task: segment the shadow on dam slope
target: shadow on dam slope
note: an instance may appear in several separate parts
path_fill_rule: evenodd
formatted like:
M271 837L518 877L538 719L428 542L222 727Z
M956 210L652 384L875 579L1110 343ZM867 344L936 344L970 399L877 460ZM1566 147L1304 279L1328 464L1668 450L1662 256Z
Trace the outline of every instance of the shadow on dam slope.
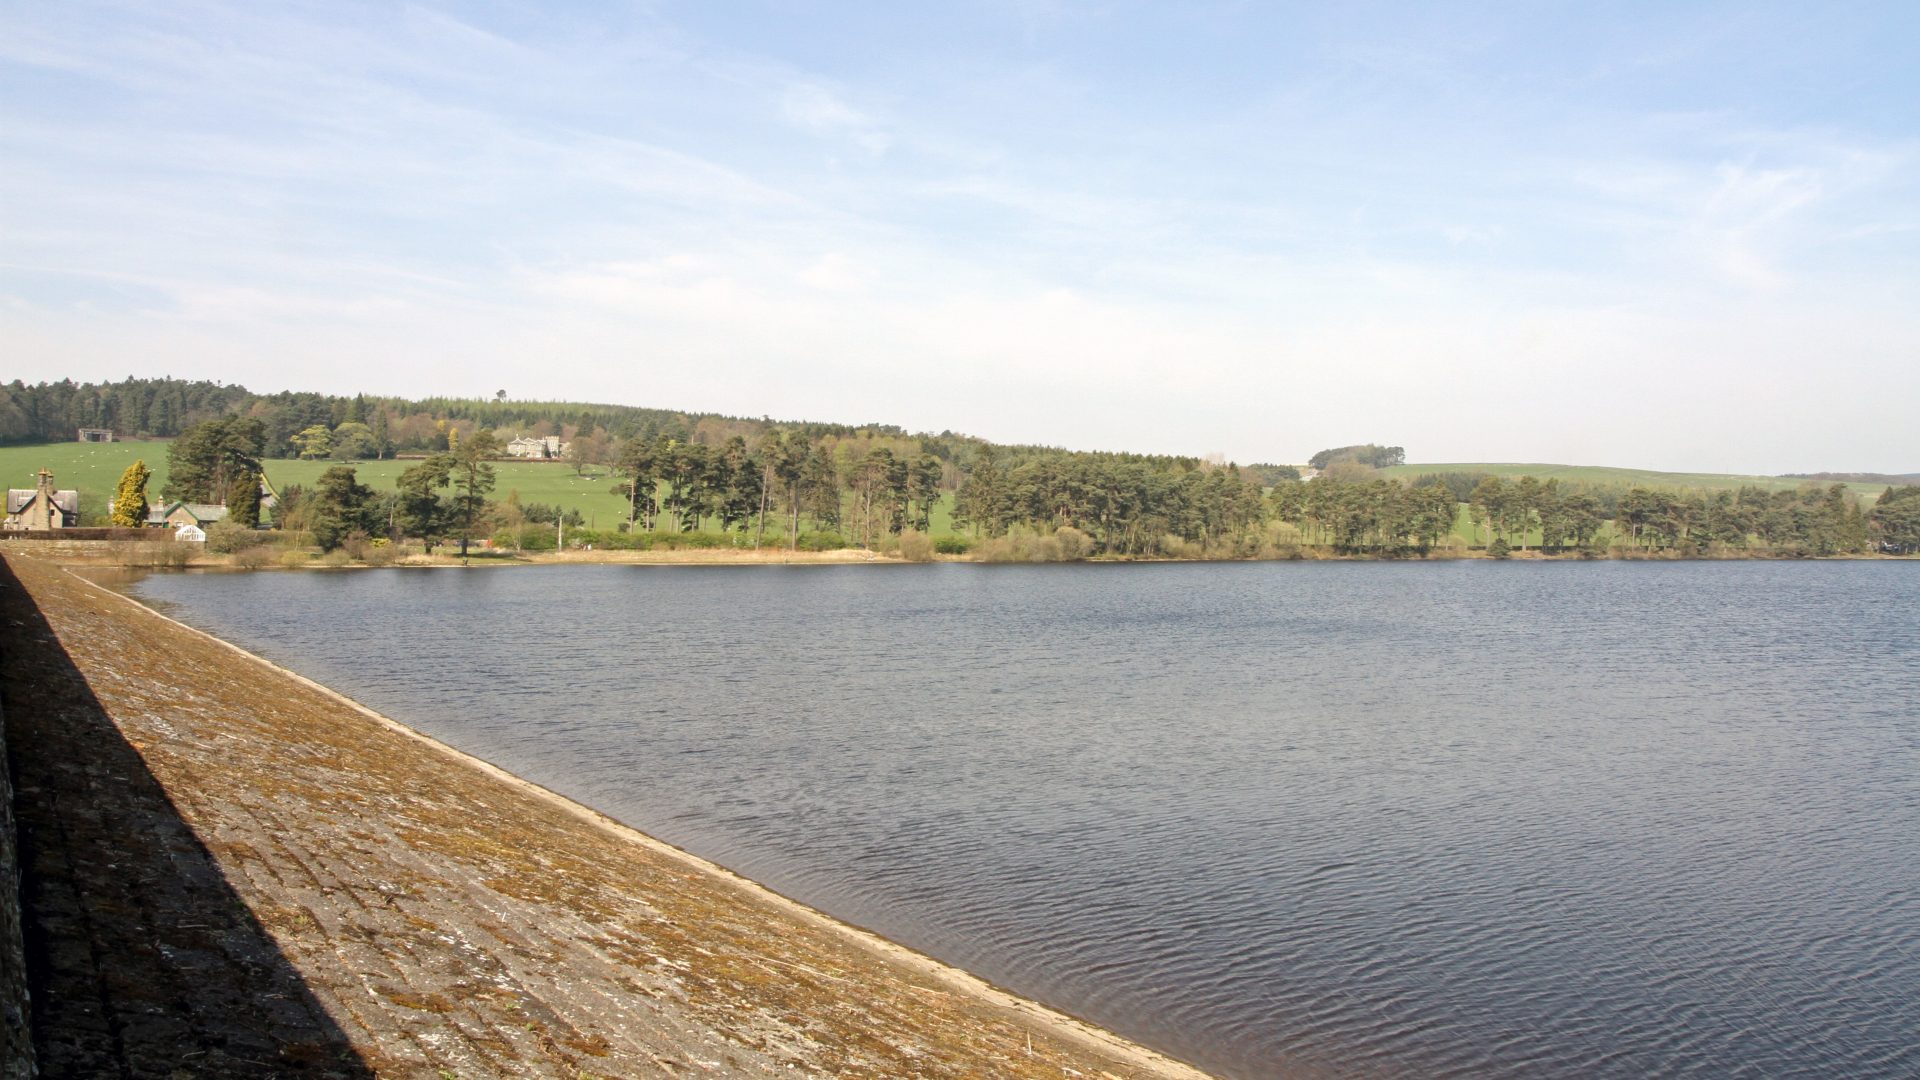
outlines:
M126 741L5 561L0 559L0 698L14 786L33 1043L42 1077L135 1077L175 1075L369 1077L374 1075L228 881L134 748Z

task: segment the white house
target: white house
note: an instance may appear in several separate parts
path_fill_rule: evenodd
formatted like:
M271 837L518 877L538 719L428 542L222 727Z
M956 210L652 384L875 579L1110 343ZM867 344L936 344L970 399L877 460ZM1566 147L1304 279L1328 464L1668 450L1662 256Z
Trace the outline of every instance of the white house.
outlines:
M520 436L508 442L505 447L506 454L511 457L530 459L551 459L564 457L570 447L570 443L565 443L557 436L536 437Z

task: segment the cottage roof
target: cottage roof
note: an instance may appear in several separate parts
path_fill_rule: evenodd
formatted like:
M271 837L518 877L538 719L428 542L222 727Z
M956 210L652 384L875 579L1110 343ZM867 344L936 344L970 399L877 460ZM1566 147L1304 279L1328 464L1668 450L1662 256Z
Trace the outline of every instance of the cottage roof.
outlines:
M147 522L154 525L165 524L176 511L183 510L198 522L207 523L223 520L230 513L227 506L220 504L183 503L178 501L150 507Z
M7 493L7 514L16 514L26 507L38 493L38 489L9 489ZM79 496L76 489L64 489L54 492L54 505L64 513L77 514L79 507Z

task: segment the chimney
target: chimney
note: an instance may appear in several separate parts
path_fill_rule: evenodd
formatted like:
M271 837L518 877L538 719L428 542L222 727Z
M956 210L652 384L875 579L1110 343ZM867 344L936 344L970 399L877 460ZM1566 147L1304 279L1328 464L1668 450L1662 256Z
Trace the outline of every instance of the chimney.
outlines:
M40 512L45 515L44 528L50 532L54 526L55 516L59 511L54 504L55 490L53 483L53 474L44 467L38 473L38 496Z

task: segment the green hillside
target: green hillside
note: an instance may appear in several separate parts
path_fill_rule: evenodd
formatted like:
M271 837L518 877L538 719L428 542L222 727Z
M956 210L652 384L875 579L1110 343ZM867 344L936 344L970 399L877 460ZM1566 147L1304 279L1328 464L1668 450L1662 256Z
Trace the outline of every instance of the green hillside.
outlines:
M102 443L65 442L36 445L0 446L0 475L9 487L35 487L37 471L43 467L53 471L57 487L80 490L83 517L90 522L106 513L107 504L124 470L135 460L144 460L153 473L149 486L149 501L157 502L167 477L167 440ZM626 500L610 491L617 481L604 467L594 467L588 477L577 476L571 464L561 462L503 461L494 463L498 481L492 497L503 500L510 491L517 491L522 504L541 503L579 509L593 527L609 528L626 519ZM276 489L294 484L311 487L324 470L341 462L269 459L264 464L269 481ZM380 491L392 491L401 472L419 462L410 459L352 462L360 482ZM950 494L935 508L933 533L950 534Z
M68 442L33 445L0 446L0 476L9 488L29 488L37 485L37 473L42 467L52 471L56 488L79 490L83 517L91 524L94 517L105 515L108 502L124 470L136 460L144 460L154 474L149 484L150 499L156 499L167 472L166 441L130 441L100 444Z
M40 467L53 471L57 486L80 490L83 516L102 515L122 473L135 459L144 460L154 474L149 483L149 501L157 502L167 477L167 441L159 440L101 444L76 442L0 447L0 472L9 487L33 487ZM590 479L577 476L570 465L559 462L496 462L498 482L494 497L503 499L509 491L518 491L522 503L545 503L577 508L598 526L607 527L625 518L625 501L610 491L615 481L598 467ZM322 472L339 461L269 460L264 463L269 481L276 488L297 484L311 488ZM400 473L418 462L407 460L351 462L361 482L381 491L391 491Z
M1412 463L1381 469L1381 475L1406 479L1433 473L1485 473L1509 478L1529 475L1541 480L1556 479L1560 482L1676 489L1736 490L1744 486L1754 486L1772 490L1794 490L1811 481L1779 477L1730 474L1666 472L1599 466L1576 466L1540 463ZM1886 488L1886 484L1848 483L1847 488L1863 496L1876 497Z
M594 467L586 477L578 475L570 464L562 462L502 461L493 463L498 480L491 498L504 500L510 492L517 492L522 504L541 503L579 509L595 527L607 528L626 518L626 500L610 491L616 482L603 467ZM277 488L295 484L310 488L327 468L344 463L335 461L268 460L263 463L270 483ZM355 469L359 482L381 492L393 491L401 473L421 462L414 460L385 460L348 463Z

